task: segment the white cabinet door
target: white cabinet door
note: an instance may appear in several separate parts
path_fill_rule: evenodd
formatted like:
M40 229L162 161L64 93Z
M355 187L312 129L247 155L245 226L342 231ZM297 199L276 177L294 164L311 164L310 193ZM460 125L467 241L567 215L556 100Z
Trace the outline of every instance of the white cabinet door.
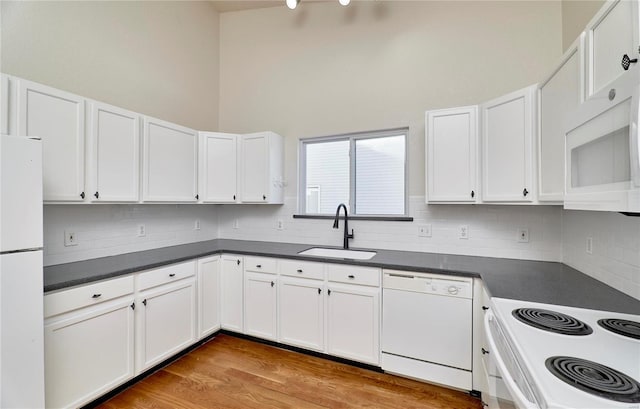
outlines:
M133 296L115 301L80 309L56 319L45 322L44 332L45 342L45 399L46 407L55 408L64 408L79 407L105 393L134 376L134 312L132 308Z
M433 111L427 111L426 116L426 151L427 165L426 170L427 192L427 202L476 202L479 197L477 185L477 106L464 107Z
M242 333L243 331L243 262L242 257L230 255L223 255L221 258L222 262L221 271L221 327L225 329Z
M211 334L220 328L220 266L221 268L220 256L214 256L198 260L198 329L199 339Z
M139 169L140 123L138 114L98 102L90 102L90 136L89 140L91 157L90 166L92 188L89 192L91 201L137 202L139 198Z
M8 76L0 73L0 134L10 135L9 123L10 113L10 81Z
M317 351L322 351L324 347L324 281L315 280L290 278L280 276L278 306L279 342Z
M195 281L192 277L177 282L139 293L136 301L137 323L136 321L137 363L136 369L139 373L159 363L192 344L196 339L196 318Z
M201 163L200 180L201 186L200 190L201 196L201 200L206 203L235 203L238 197L237 182L237 163L239 135L208 132L200 132L200 157Z
M277 338L277 276L273 274L269 274L252 272L245 272L244 297L244 329L246 334L275 341Z
M85 196L84 185L85 164L84 159L85 119L85 101L82 97L32 82L20 79L18 83L18 122L17 135L42 138L43 144L43 200L64 202L83 201Z
M531 202L534 196L533 171L533 145L532 141L533 131L534 94L537 86L530 86L482 104L482 146L483 179L482 193L483 201L490 202Z
M143 201L178 202L197 202L197 159L198 141L197 132L187 128L156 119L145 117L144 122L144 150Z
M329 284L327 291L327 352L332 355L375 365L379 365L379 350L380 290L376 287L370 287L347 285Z
M279 204L283 203L283 140L281 136L271 132L261 132L242 136L240 163L240 173L241 201L251 203L266 203Z
M640 18L638 1L620 0L611 0L606 2L600 10L587 26L586 30L587 56L587 98L591 97L625 72L621 64L624 54L628 55L629 59L639 58L640 34ZM638 64L631 64L632 69L638 69Z
M565 121L568 114L578 107L583 97L582 77L583 69L582 64L583 36L582 34L563 56L561 64L556 68L546 81L542 82L538 91L539 110L538 145L538 157L539 185L538 200L543 201L562 202L564 194L564 159Z

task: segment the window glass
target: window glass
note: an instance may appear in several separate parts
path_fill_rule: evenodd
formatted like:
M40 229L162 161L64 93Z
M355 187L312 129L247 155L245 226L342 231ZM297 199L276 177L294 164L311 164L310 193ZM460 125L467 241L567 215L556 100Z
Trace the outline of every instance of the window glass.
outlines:
M348 140L341 140L321 143L307 143L306 148L306 213L315 214L329 214L335 211L340 203L349 204L349 172L349 153L350 145Z

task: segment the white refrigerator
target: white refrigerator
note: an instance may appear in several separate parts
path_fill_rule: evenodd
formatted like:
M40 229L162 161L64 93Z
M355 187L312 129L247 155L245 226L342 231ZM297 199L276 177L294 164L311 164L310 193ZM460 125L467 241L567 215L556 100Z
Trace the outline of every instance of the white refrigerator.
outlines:
M0 135L0 408L44 408L43 285L42 149L40 140Z

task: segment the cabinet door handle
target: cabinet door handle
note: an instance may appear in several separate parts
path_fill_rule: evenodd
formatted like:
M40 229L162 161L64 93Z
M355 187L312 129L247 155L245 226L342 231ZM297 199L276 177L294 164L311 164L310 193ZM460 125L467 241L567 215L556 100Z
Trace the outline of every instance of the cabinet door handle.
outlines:
M241 262L238 258L237 263L237 265L240 265Z
M331 294L331 290L329 289L327 294L330 296Z
M355 279L355 276L353 275L348 275L348 278L351 279Z
M147 306L147 299L145 299L142 301L143 305Z
M297 269L298 274L299 273L303 273L303 270L301 269Z
M175 277L176 274L175 273L171 273L170 272L169 277Z
M474 198L475 197L475 193L472 189L471 194L471 198Z
M528 195L529 191L525 188L523 190L523 196L527 197L526 196Z
M259 264L255 266L257 267L255 268L259 268L263 267Z
M491 353L487 350L483 348L481 348L481 351L484 356L484 354L488 354Z
M235 202L236 198L236 195L233 195L233 199Z
M626 54L624 54L622 58L621 64L622 68L626 71L628 70L631 64L634 64L638 62L638 58L632 59Z
M135 310L135 303L132 303L130 306L132 310Z
M271 287L274 287L275 284L274 281L271 281Z
M263 200L266 200L266 195L261 196L263 197Z
M83 192L85 191L81 192L80 197L83 199L85 199L85 192Z
M196 201L197 200L199 200L199 196L197 193L195 196Z
M96 299L100 297L101 297L102 294L100 293L96 293L98 294L94 294L93 293L92 298Z
M318 294L321 294L322 290L321 288L318 288Z
M99 197L99 193L97 190L94 195L97 200Z
M489 310L489 307L483 306L482 307L483 312L484 311Z

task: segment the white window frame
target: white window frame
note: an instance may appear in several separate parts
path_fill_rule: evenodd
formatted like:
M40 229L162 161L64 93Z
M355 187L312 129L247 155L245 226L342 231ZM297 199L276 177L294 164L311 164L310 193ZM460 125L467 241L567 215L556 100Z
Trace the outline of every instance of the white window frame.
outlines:
M349 208L349 214L356 217L360 216L364 218L403 218L408 217L409 209L408 205L409 167L408 143L409 127L384 130L362 132L320 137L301 138L299 141L298 170L298 210L300 215L307 216L329 216L328 214L322 213L315 214L306 212L306 145L311 144L338 141L349 141L349 203L345 203ZM355 146L357 140L382 138L403 135L405 148L404 157L404 214L399 214L359 215L357 211L355 178L356 162Z

